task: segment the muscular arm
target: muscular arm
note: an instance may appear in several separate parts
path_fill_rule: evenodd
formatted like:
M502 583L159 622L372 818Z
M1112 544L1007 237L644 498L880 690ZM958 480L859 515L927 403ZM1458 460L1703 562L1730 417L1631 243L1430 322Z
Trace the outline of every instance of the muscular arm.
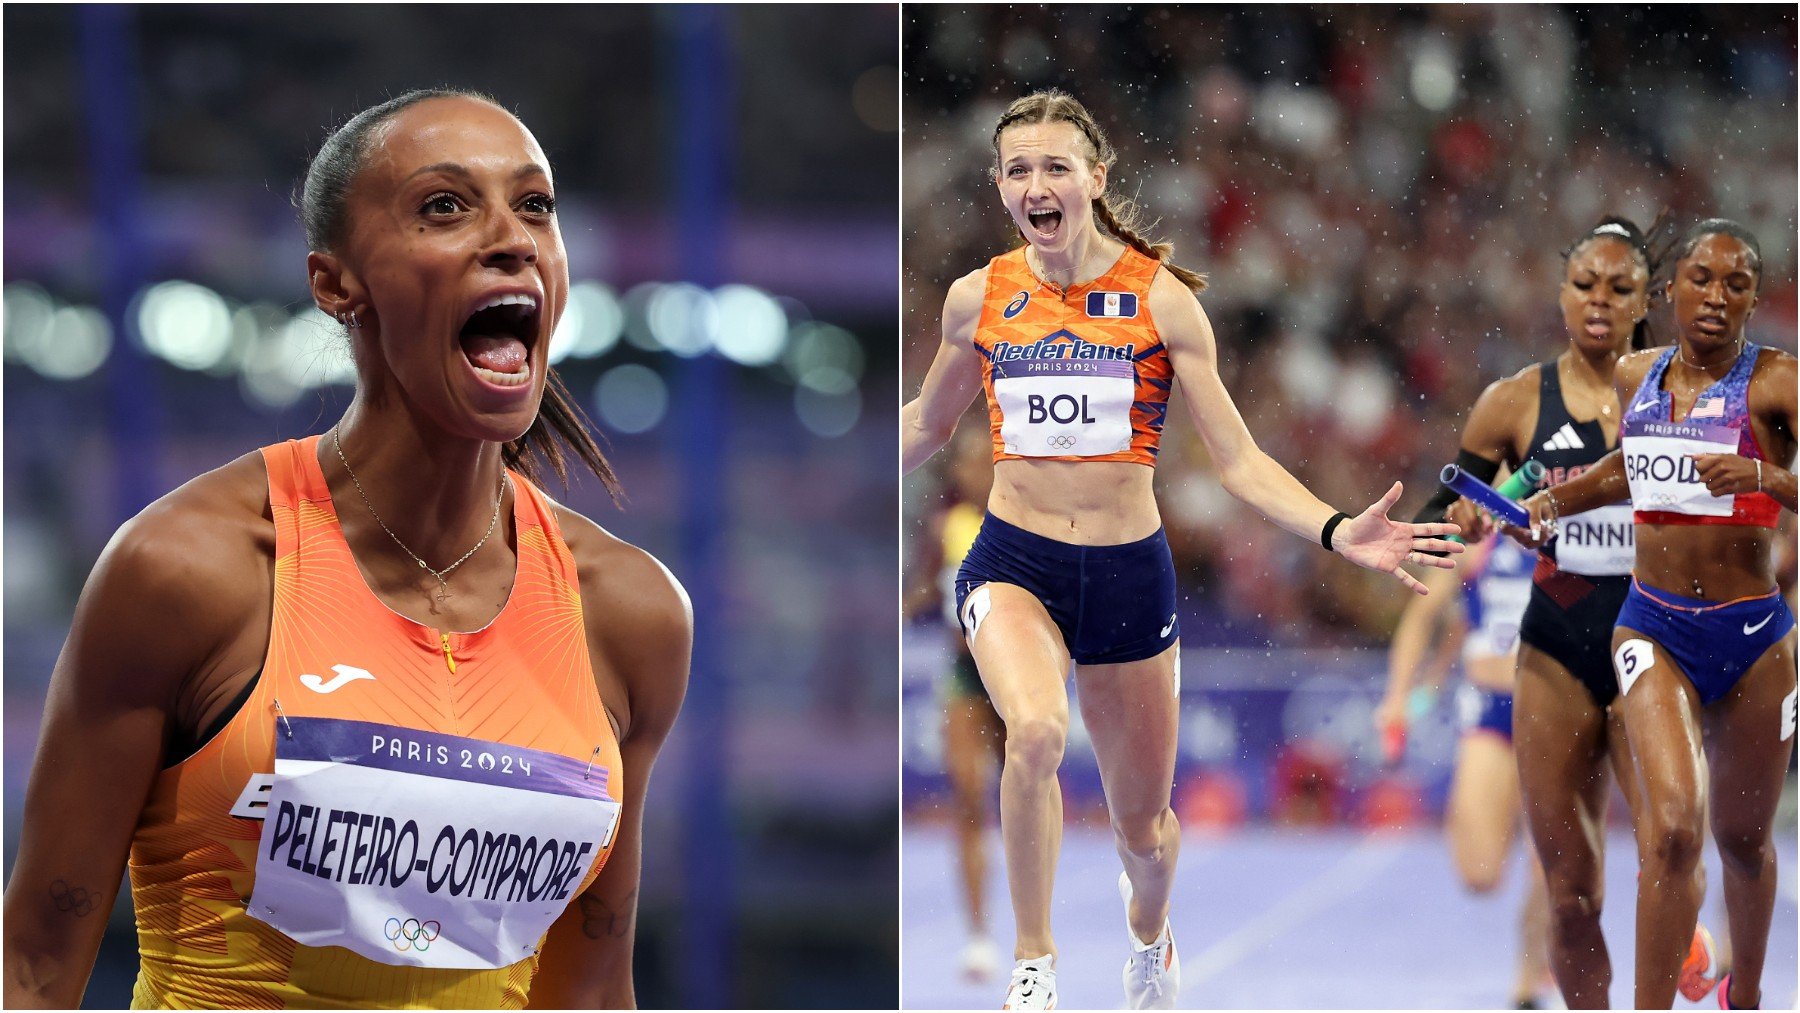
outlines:
M249 582L269 571L257 565L253 536L245 534L258 513L221 494L215 472L168 496L122 527L102 553L77 603L70 635L53 671L40 739L27 791L20 851L5 893L4 998L6 1007L74 1008L80 1002L122 877L135 825L164 758L164 742L185 705L187 682L216 668L234 639L241 639L258 597Z
M603 700L618 722L624 779L621 820L613 853L596 879L556 921L548 932L527 1002L532 1009L623 1009L636 1007L632 962L642 851L642 821L652 765L677 716L686 691L693 634L692 606L679 582L653 557L620 541L569 511L558 512L580 574L590 647Z
M1767 459L1762 464L1761 488L1789 512L1796 512L1796 475L1792 469L1796 444L1796 423L1797 379L1796 358L1786 353L1775 353L1771 362L1754 380L1753 392L1758 403L1768 406L1761 412L1774 439L1764 441Z
M954 282L946 296L942 318L942 338L918 396L901 408L902 475L915 470L948 442L960 417L981 388L981 360L972 343L980 312L986 274L985 267Z
M1157 272L1148 303L1187 398L1191 416L1213 460L1224 488L1275 524L1306 539L1317 542L1325 524L1337 512L1315 496L1256 444L1219 375L1216 343L1211 325L1193 294L1167 271ZM1399 566L1410 549L1461 552L1463 546L1424 537L1457 532L1453 526L1398 524L1385 517L1402 490L1397 482L1384 499L1337 528L1332 547L1359 565L1393 574L1416 593L1425 593L1425 587ZM1451 562L1427 557L1422 564L1449 567Z
M1548 541L1553 532L1548 522L1550 518L1586 512L1610 504L1629 501L1630 491L1621 447L1612 451L1577 477L1531 496L1521 503L1531 517L1528 529L1508 529L1508 533L1527 547L1535 548ZM1628 409L1645 375L1661 350L1649 349L1631 353L1620 359L1615 368L1614 379L1619 404Z
M1214 463L1223 488L1275 524L1295 534L1316 541L1324 524L1336 511L1315 496L1257 445L1219 375L1216 341L1210 322L1192 293L1169 274L1158 271L1148 302L1160 335L1169 352L1177 376L1186 395L1190 413Z
M1490 384L1473 405L1459 445L1458 461L1484 481L1492 481L1503 463L1514 469L1522 465L1523 447L1537 418L1539 382L1536 365ZM1488 515L1441 484L1415 520L1425 521L1448 520L1461 526L1469 542L1477 542L1485 538L1491 526Z

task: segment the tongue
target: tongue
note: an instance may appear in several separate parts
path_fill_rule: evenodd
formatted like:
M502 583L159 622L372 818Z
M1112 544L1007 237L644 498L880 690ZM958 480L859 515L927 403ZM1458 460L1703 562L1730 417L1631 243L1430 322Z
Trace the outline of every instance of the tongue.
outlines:
M474 365L497 373L512 374L522 371L527 360L527 351L523 341L511 335L467 335L462 338L462 344L465 354Z

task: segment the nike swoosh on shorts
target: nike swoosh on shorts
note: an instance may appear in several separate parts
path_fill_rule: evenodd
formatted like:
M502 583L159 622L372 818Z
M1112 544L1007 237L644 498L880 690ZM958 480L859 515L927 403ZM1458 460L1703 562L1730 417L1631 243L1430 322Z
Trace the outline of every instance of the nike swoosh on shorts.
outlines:
M1748 636L1753 634L1759 630L1768 623L1773 616L1773 612L1764 618L1764 619L1753 625L1749 624L1745 624L1743 628L1744 635Z

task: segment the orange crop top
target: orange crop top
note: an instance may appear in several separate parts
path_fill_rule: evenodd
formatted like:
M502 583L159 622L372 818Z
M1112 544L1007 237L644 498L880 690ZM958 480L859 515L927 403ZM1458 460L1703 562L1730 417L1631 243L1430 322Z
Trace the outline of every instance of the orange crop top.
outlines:
M1029 459L1132 462L1154 467L1173 379L1173 366L1148 310L1149 292L1160 263L1128 247L1109 271L1093 281L1064 289L1039 280L1029 269L1025 246L991 260L973 345L983 358L983 384L988 403L995 461Z
M129 869L142 958L133 1007L520 1008L525 1003L544 930L595 878L611 850L622 794L619 748L594 682L576 569L546 497L514 472L517 572L508 600L491 624L469 634L426 628L392 611L369 590L348 549L316 456L318 436L263 449L277 539L273 615L266 661L246 701L218 734L156 778L133 839Z

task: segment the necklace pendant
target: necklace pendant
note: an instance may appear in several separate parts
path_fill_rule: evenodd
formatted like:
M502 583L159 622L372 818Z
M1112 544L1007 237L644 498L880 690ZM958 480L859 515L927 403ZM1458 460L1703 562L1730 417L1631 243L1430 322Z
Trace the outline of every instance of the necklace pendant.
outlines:
M434 599L441 605L447 598L451 596L446 587L441 588L436 594Z

